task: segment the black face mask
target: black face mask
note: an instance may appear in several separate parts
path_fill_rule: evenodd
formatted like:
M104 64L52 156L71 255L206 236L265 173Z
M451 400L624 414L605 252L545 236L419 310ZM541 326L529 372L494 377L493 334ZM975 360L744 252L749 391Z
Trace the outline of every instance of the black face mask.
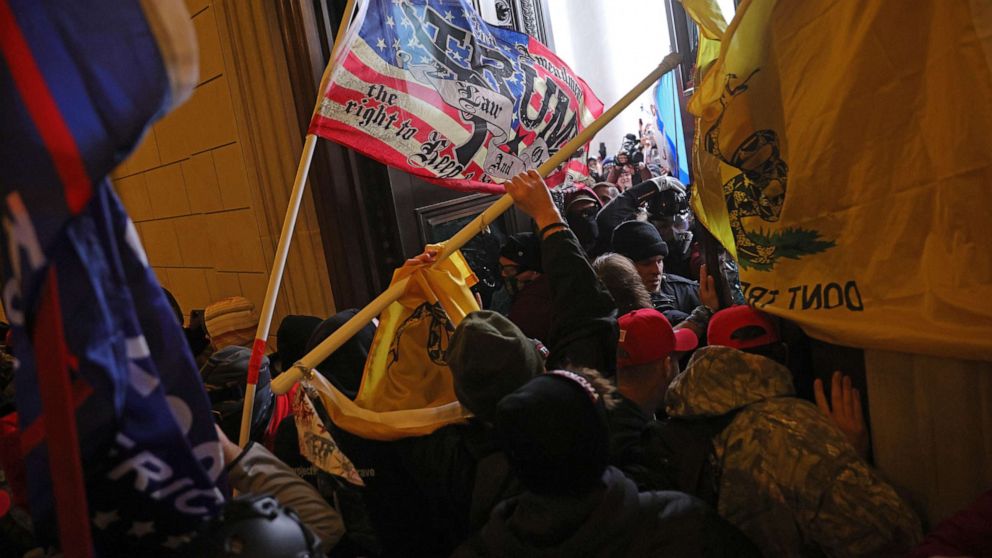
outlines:
M566 219L569 226L577 238L581 246L586 253L590 253L596 242L598 235L598 225L596 221L596 215L594 211L592 212L586 212L569 214Z
M515 297L517 293L519 293L521 287L515 276L503 278L503 285L505 290L511 297Z

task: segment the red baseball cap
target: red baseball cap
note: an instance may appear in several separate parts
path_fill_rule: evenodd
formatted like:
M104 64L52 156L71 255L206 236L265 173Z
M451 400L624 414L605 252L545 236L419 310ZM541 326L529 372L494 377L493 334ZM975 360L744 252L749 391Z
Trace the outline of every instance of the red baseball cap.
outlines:
M696 348L698 340L694 332L689 329L674 330L664 315L654 309L648 308L633 311L622 316L618 319L620 331L618 347L618 365L622 368L661 360L674 352L684 352Z
M746 305L737 305L719 311L713 314L709 321L707 333L707 341L709 345L717 345L726 346L742 350L776 343L780 341L777 329L769 316Z

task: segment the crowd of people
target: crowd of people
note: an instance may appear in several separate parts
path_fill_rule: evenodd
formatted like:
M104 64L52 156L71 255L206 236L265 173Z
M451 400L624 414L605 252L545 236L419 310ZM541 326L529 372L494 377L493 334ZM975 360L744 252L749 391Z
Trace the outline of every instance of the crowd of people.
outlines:
M589 175L595 183L608 183L622 191L653 176L666 175L675 175L677 165L674 156L664 144L659 146L660 135L656 126L641 119L638 134L628 133L622 138L621 146L616 154L608 156L605 144L601 142L598 155L589 155L586 160ZM652 105L651 112L651 120L657 117L656 110Z
M263 359L253 407L248 448L237 447L246 380L257 317L252 302L240 297L223 299L191 315L184 328L214 412L232 487L246 494L184 551L193 555L231 556L232 539L264 556L596 556L885 556L975 552L956 542L982 539L966 520L938 529L923 542L920 520L906 502L868 462L868 438L858 391L838 372L827 387L816 381L814 402L797 397L778 321L746 305L724 307L694 235L685 186L672 177L653 173L628 152L607 172L613 180L572 186L553 194L535 172L524 173L505 185L518 208L533 219L533 231L509 237L498 258L504 285L487 308L470 314L455 327L445 354L458 400L474 417L423 436L387 441L366 439L329 423L332 436L364 480L361 488L315 467L301 455L289 394L274 395L270 382L355 315L354 309L326 318L288 315L278 327L276 351ZM356 398L376 327L372 322L315 369L347 397ZM15 505L0 518L6 548L30 548L29 523ZM430 250L406 262L410 266L430 265L438 256ZM6 449L1 461L7 481L18 473ZM3 396L8 396L7 359L0 362ZM169 294L181 324L184 313Z

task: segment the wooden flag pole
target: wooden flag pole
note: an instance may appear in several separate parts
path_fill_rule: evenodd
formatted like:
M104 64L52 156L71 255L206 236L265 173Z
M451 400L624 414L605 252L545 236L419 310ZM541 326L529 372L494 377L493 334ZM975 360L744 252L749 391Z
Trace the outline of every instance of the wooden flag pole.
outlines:
M341 346L393 302L399 299L405 291L408 278L393 284L304 357L289 370L282 374L272 382L273 391L278 394L288 392L301 378ZM571 157L573 153L590 141L603 128L645 91L659 80L664 74L678 66L682 56L673 53L665 57L661 64L636 85L622 98L570 141L537 169L542 177L546 176ZM514 204L510 195L504 195L444 243L444 247L433 265L439 263L456 251L490 224Z
M252 413L259 372L264 354L277 298L302 200L318 136L307 133L305 140L276 251L259 319L250 359L239 439L239 447L246 447L249 438ZM353 16L356 0L348 0L336 34L330 58L321 78L313 113L318 111L335 61L344 42L343 37Z

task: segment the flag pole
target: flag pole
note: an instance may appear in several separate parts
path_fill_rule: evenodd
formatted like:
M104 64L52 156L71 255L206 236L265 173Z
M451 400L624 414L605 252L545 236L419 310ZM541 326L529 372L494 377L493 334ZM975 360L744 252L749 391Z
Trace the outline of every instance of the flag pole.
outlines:
M405 293L408 278L393 284L305 356L289 370L273 380L272 387L276 394L286 393L304 376L304 372L311 370L363 328L393 302L397 300ZM590 141L604 127L666 73L677 67L681 60L681 55L673 53L665 57L661 64L636 85L624 96L537 169L543 178L571 157L573 153ZM500 198L443 244L444 246L433 266L447 258L489 225L514 204L512 198L507 194Z
M304 145L289 200L269 279L265 296L260 314L250 359L239 439L239 447L245 447L249 439L252 413L259 372L264 354L280 286L291 242L301 205L307 179L317 140L316 134L308 133L305 137ZM317 112L331 74L332 67L344 42L343 38L354 12L355 0L348 0L343 13L332 48L330 58L321 78L313 113Z

